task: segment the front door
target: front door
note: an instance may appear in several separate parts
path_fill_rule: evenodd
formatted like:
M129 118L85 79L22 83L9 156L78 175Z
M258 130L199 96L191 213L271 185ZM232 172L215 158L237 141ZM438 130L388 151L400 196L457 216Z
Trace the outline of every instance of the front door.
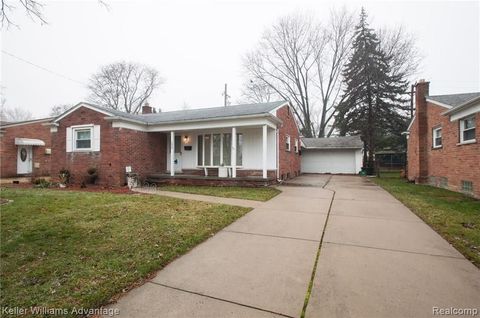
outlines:
M182 163L181 140L181 136L175 136L175 146L174 144L175 149L174 160L175 168L175 172L182 172Z
M17 174L28 174L32 172L32 146L18 146L17 165Z

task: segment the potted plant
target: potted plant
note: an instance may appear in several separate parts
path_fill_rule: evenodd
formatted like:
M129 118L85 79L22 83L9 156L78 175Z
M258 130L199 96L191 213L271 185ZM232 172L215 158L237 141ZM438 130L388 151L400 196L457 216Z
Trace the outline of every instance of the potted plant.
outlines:
M59 187L64 188L65 188L70 181L70 177L71 177L69 170L65 169L61 169L59 173Z

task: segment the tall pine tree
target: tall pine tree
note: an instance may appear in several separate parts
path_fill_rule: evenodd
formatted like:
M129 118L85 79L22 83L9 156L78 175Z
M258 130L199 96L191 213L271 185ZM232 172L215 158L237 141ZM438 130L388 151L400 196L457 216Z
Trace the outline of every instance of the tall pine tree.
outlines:
M404 96L408 84L403 73L394 74L391 69L392 58L388 56L380 49L379 40L373 29L369 28L366 11L362 8L359 24L355 27L355 38L353 44L353 52L343 72L345 88L344 90L345 98L344 102L337 107L336 126L342 136L360 134L364 143L364 166L373 167L374 161L374 154L379 140L386 136L397 135L404 131L406 120L407 101Z

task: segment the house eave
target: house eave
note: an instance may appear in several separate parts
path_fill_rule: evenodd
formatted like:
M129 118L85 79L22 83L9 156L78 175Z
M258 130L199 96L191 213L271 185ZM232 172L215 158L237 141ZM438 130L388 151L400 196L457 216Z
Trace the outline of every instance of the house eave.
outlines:
M266 118L273 122L275 125L280 125L284 122L277 117L269 113L264 113L260 114L249 115L237 116L228 116L212 118L207 118L190 120L174 121L167 121L158 123L146 122L118 116L108 116L103 119L110 121L123 122L127 122L141 125L149 128L166 126L178 124L186 124L210 122L214 122L226 120L238 120L256 118Z
M457 107L450 109L449 110L442 113L442 115L451 115L459 112L463 110L472 106L474 106L478 103L476 102L480 102L480 97L477 97L462 104Z
M46 123L52 120L53 118L49 117L51 118L46 118L30 120L17 122L13 122L8 124L2 125L1 124L0 129L5 128L17 126L30 124L39 123L45 122Z

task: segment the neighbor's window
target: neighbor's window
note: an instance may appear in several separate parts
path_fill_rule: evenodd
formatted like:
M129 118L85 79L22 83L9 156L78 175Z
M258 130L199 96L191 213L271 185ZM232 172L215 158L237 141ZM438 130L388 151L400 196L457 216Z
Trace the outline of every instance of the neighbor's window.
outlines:
M295 139L294 148L295 153L298 153L298 139Z
M78 129L74 129L74 138L75 138L74 142L75 150L90 150L92 147L92 128L80 128Z
M231 154L232 140L230 133L225 133L221 134L207 134L198 136L198 141L197 166L219 166L223 165L227 166L231 166ZM236 162L237 166L242 166L243 154L243 134L237 134L237 151Z
M291 137L287 135L286 138L286 151L290 151L291 149Z
M438 148L442 146L442 128L440 127L433 129L433 148Z
M469 192L473 192L473 182L471 181L462 180L462 191Z
M460 120L460 141L461 143L471 141L475 141L475 128L476 130L475 123L475 116L471 116Z

